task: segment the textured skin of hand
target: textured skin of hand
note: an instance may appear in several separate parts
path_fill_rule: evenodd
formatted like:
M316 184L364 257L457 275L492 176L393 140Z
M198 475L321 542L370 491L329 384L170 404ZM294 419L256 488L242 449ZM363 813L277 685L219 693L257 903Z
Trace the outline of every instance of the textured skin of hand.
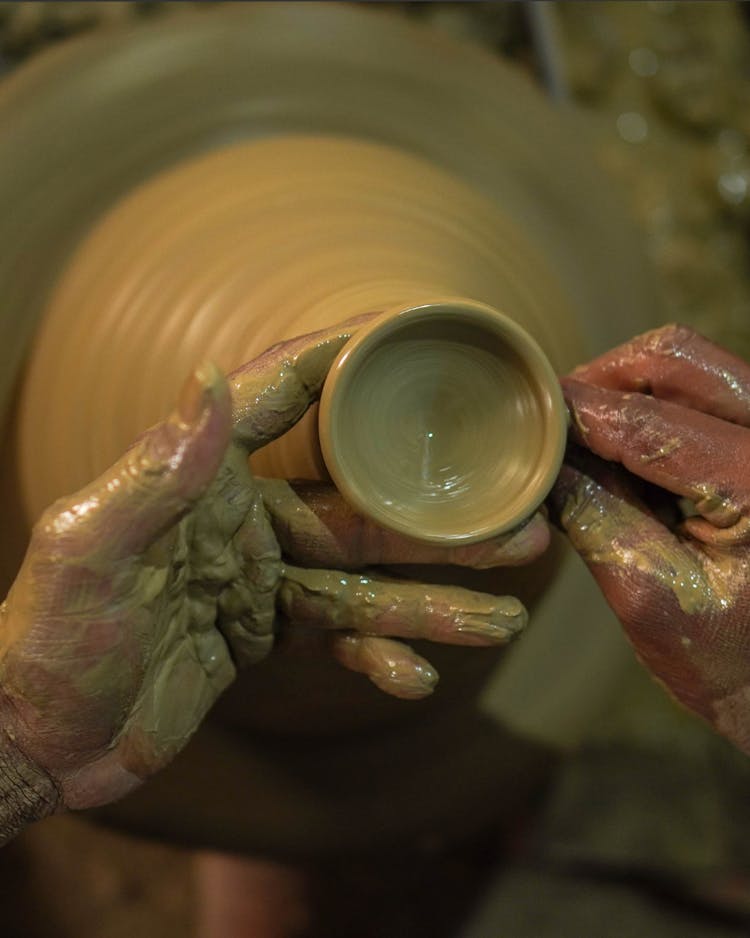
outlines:
M0 845L5 843L21 831L27 824L55 813L62 803L59 789L47 773L36 766L22 753L4 733L0 733Z
M750 754L750 365L685 327L671 325L641 336L575 371L563 384L572 419L571 441L566 461L549 501L554 516L585 561L625 629L641 661L680 702L701 716L744 751Z
M174 414L145 433L109 471L81 491L52 505L35 525L28 552L0 614L0 835L6 840L28 821L58 809L97 806L121 797L166 764L184 745L239 668L268 655L278 629L308 631L344 666L367 675L381 689L402 698L419 698L432 692L438 677L432 666L396 638L423 639L466 645L502 645L523 628L527 615L519 601L445 586L399 585L369 569L379 563L451 562L483 567L530 560L545 549L549 535L541 515L499 539L452 553L418 545L353 515L332 489L255 481L248 467L248 455L292 426L318 397L329 366L355 327L356 321L278 345L225 379L213 366L203 365L187 380Z

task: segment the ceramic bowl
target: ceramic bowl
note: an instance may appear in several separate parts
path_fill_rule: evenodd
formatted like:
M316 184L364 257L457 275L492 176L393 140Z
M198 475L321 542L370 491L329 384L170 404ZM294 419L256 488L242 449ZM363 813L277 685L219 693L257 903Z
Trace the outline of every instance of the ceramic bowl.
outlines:
M353 508L384 526L421 541L436 543L472 543L509 531L534 513L550 489L562 463L566 434L566 410L555 372L539 346L522 327L490 306L464 299L444 299L387 313L357 332L337 358L324 385L319 414L321 452L332 479Z

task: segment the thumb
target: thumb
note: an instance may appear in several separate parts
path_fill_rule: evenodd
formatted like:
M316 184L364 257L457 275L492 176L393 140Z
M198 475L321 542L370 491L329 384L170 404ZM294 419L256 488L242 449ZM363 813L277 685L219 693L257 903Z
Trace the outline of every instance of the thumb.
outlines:
M212 363L198 367L184 385L177 408L168 419L150 429L104 474L74 495L60 500L47 509L35 527L33 543L36 548L47 546L72 557L96 554L98 559L111 562L142 552L161 534L181 518L212 481L223 459L231 435L231 402L226 380Z

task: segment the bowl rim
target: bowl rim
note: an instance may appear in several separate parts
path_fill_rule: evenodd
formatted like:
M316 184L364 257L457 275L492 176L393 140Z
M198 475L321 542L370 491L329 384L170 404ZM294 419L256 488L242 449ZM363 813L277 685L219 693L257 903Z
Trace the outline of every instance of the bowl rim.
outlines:
M475 543L508 533L528 520L542 503L552 487L561 467L567 439L567 410L557 375L541 347L526 330L508 315L485 303L461 297L439 297L414 305L392 308L359 327L341 350L330 368L322 390L318 415L318 432L323 458L332 480L343 497L356 511L386 528L419 542L448 546ZM546 466L530 483L527 498L514 510L488 511L486 523L473 526L471 531L433 532L415 531L411 523L367 498L342 465L335 427L341 407L358 367L378 344L407 325L433 320L437 317L455 318L459 315L470 318L475 324L502 337L528 365L537 389L546 425L545 438Z

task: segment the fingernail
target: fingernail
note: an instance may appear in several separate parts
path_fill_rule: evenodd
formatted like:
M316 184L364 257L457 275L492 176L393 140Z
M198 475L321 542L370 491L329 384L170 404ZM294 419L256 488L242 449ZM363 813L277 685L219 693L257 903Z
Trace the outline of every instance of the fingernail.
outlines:
M506 626L495 623L477 619L473 617L469 617L462 622L456 629L457 632L468 637L475 637L483 642L491 644L502 644L508 641L514 635L514 630L510 629Z
M418 686L426 691L431 692L436 686L439 680L438 672L429 664L425 663L417 666L414 672L415 679L414 683Z
M503 644L509 641L525 627L527 619L525 609L519 601L509 597L506 605L493 611L489 617L478 614L467 614L456 627L457 632L468 637L475 637L479 640L492 644Z
M394 669L382 674L371 675L371 679L377 686L391 694L407 699L418 699L431 695L439 680L438 672L430 665L425 662L410 667L407 673L400 673L400 669Z
M177 410L179 417L184 423L193 424L198 421L208 406L216 390L222 379L221 372L212 362L204 362L196 368L184 384L179 395Z

